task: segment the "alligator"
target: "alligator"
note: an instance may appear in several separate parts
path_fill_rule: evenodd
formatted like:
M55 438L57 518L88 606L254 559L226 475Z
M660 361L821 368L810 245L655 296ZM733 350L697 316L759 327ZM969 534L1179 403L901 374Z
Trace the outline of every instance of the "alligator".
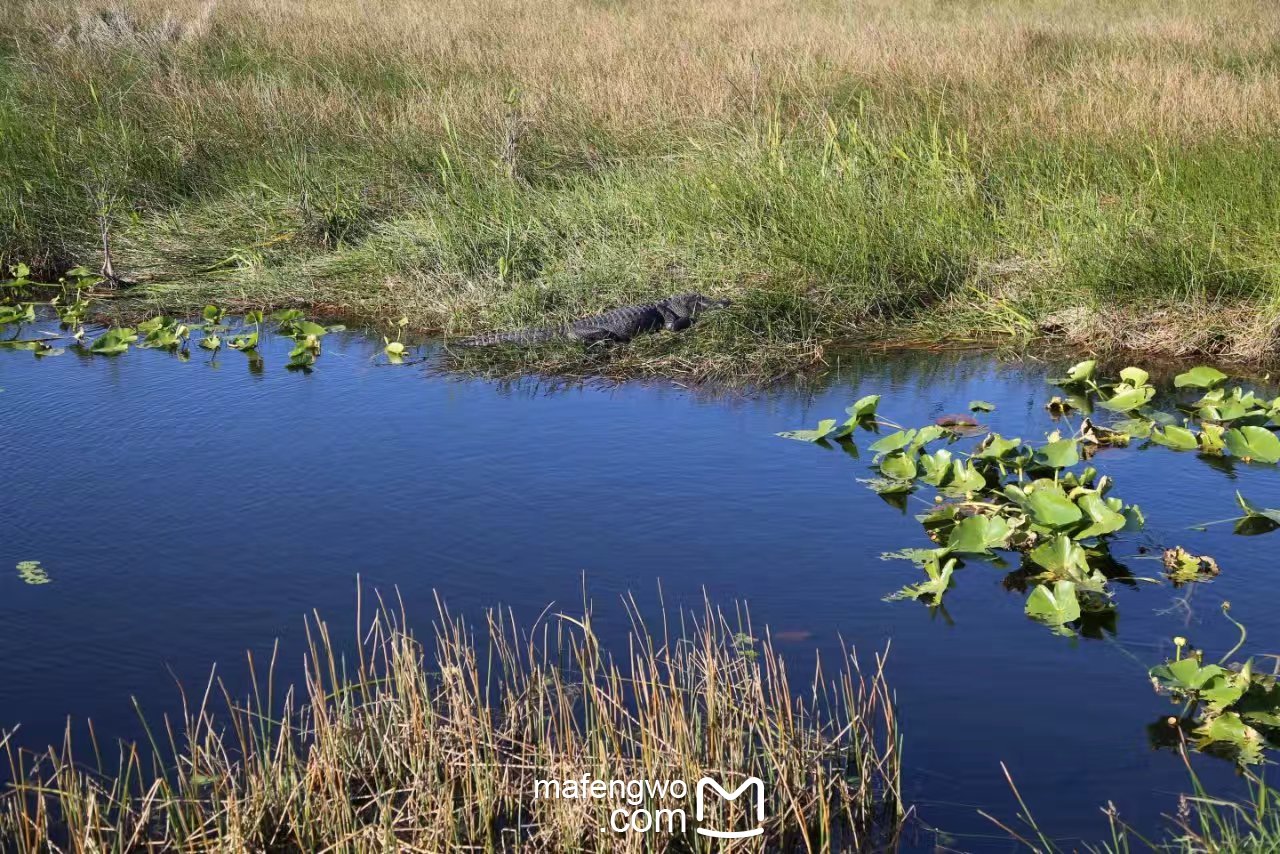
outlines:
M507 344L521 346L535 345L561 339L578 340L588 343L609 342L626 342L638 335L662 330L681 331L691 326L700 314L706 310L725 307L730 304L730 300L714 299L695 292L673 296L656 302L621 307L601 314L558 325L484 334L455 341L458 346L471 347Z

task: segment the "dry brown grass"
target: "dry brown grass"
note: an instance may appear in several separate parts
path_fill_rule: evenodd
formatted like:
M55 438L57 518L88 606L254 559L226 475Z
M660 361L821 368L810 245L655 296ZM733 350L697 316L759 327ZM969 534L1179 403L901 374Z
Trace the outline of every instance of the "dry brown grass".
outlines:
M354 5L343 0L223 0L212 13L213 40L237 39L268 48L279 62L266 73L234 79L194 79L176 67L161 83L164 96L227 103L239 109L329 121L359 119L372 127L437 125L446 114L456 121L503 116L510 87L520 88L524 115L534 124L552 114L621 132L716 124L767 113L782 98L794 109L818 111L857 88L914 116L920 102L942 97L974 133L1146 135L1179 138L1276 128L1280 114L1280 8L1267 0L1110 2L938 0L716 0L694 4L669 0L371 0ZM60 33L102 8L100 1L28 4L9 7L9 27ZM340 71L345 66L399 75L404 86L397 94L355 89L317 79L299 86L299 69ZM206 21L211 10L206 0L128 0L119 7L142 21Z

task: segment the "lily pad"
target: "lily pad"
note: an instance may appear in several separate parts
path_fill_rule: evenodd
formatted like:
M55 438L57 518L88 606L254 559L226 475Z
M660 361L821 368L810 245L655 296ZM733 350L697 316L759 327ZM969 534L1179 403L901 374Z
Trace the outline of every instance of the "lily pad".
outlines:
M1170 425L1161 430L1157 428L1152 430L1149 438L1153 442L1175 450L1186 451L1195 450L1200 446L1195 434L1187 428Z
M1066 636L1073 636L1074 632L1065 624L1080 619L1081 612L1074 583L1065 580L1056 582L1051 588L1045 585L1038 585L1029 593L1024 612L1030 617L1046 625L1056 633Z
M957 553L988 554L992 548L1001 548L1006 545L1011 532L1009 525L1003 517L976 515L961 519L952 530L947 545L950 551Z
M1223 437L1223 441L1232 454L1246 461L1253 461L1271 464L1280 462L1280 438L1264 427L1252 426L1244 426L1227 430Z
M808 430L803 429L779 432L777 436L784 438L807 442L817 442L835 433L836 419L822 419L816 429Z
M1187 387L1198 388L1213 388L1227 379L1227 375L1216 369L1208 366L1198 366L1176 376L1174 380L1174 385L1179 388Z

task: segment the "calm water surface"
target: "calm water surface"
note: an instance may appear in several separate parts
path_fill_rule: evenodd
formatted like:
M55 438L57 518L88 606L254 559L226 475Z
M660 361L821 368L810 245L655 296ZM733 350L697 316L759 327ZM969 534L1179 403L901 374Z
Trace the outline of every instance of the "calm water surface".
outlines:
M754 619L793 639L782 645L797 673L811 666L815 648L833 655L842 636L867 656L891 644L889 672L902 708L908 799L961 850L1007 850L1011 846L975 809L1010 818L1016 810L998 763L1005 762L1048 833L1096 840L1107 833L1099 808L1109 800L1139 829L1156 830L1187 781L1176 755L1150 749L1145 729L1174 708L1151 691L1144 669L1172 652L1171 636L1183 633L1211 651L1224 651L1236 637L1217 609L1224 598L1250 630L1250 652L1273 652L1280 637L1272 587L1279 536L1237 537L1226 524L1198 533L1187 526L1234 515L1235 488L1262 505L1280 506L1280 472L1262 467L1213 468L1187 454L1135 449L1103 453L1095 463L1117 478L1116 494L1143 506L1149 530L1116 552L1132 556L1138 544L1180 544L1219 558L1221 579L1189 590L1148 584L1120 590L1116 636L1065 641L1023 617L1023 596L1002 589L1003 572L974 561L960 573L944 613L880 598L922 574L907 562L881 560L881 552L928 544L912 514L896 511L858 482L870 461L772 436L835 415L860 394L882 393L881 413L903 424L919 424L983 397L1000 407L989 418L1003 434L1039 442L1048 430L1046 368L949 355L871 357L847 366L821 391L716 396L658 383L599 388L487 382L431 375L421 366L379 367L373 340L348 332L330 336L314 374L284 371L288 341L265 343L266 370L255 374L242 353L194 351L189 363L152 350L117 357L34 359L30 353L0 350L0 642L0 727L21 723L19 742L32 747L58 739L67 718L92 718L99 733L138 735L130 697L155 715L177 709L175 679L198 690L214 665L233 690L247 689L246 649L264 657L279 637L284 673L298 673L304 616L315 608L335 626L353 626L357 583L401 594L420 626L430 624L437 590L454 611L479 619L487 607L505 603L528 623L551 601L570 609L582 601L584 583L606 637L626 632L618 597L628 590L652 605L661 591L670 605L748 600ZM54 583L28 587L12 568L21 560L41 560ZM1234 786L1230 765L1205 758L1201 773L1220 792ZM1158 561L1126 560L1136 576L1159 576Z

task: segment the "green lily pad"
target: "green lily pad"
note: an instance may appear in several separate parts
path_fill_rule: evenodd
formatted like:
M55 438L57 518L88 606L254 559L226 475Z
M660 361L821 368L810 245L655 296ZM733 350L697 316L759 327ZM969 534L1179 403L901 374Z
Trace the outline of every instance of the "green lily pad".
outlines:
M916 477L918 469L914 457L902 451L896 451L885 456L878 464L880 471L889 478L902 481L909 481Z
M1227 430L1223 437L1223 441L1232 454L1244 460L1273 464L1280 461L1280 438L1264 427L1252 426L1245 426Z
M1179 388L1187 387L1200 388L1213 388L1227 379L1227 375L1216 369L1208 366L1198 366L1176 376L1174 380L1174 385Z
M1120 385L1109 399L1100 401L1100 405L1108 409L1119 412L1130 412L1136 410L1145 405L1154 397L1155 391L1154 387L1148 386L1134 386Z
M784 438L807 442L816 442L828 437L835 431L836 419L822 419L816 429L808 430L803 429L779 432L777 436Z
M1091 524L1074 535L1079 539L1103 536L1123 530L1127 523L1127 518L1098 493L1086 493L1077 498L1077 504L1087 515ZM1113 499L1116 505L1121 504L1117 499Z
M1037 463L1055 468L1067 468L1075 465L1079 462L1078 445L1076 439L1062 439L1048 443L1035 451L1034 459Z
M1003 517L975 515L961 519L952 530L947 545L950 551L957 553L982 554L989 553L991 549L1004 547L1011 533L1008 523Z
M1079 619L1081 614L1075 586L1071 581L1057 581L1051 588L1045 585L1038 585L1030 592L1024 609L1027 615L1051 628L1055 633L1072 637L1074 633L1066 624Z
M1195 433L1183 427L1171 425L1161 430L1157 428L1152 430L1150 436L1151 441L1169 448L1182 451L1196 450L1199 446Z
M1059 489L1047 488L1042 486L1031 491L1027 496L1027 509L1035 523L1053 529L1059 529L1072 526L1083 518L1083 511Z
M876 453L890 453L901 450L911 444L916 435L917 431L913 429L904 431L900 430L885 436L870 445L869 449Z
M972 400L969 404L969 410L976 412L993 412L996 408L995 404L989 402L984 400Z

